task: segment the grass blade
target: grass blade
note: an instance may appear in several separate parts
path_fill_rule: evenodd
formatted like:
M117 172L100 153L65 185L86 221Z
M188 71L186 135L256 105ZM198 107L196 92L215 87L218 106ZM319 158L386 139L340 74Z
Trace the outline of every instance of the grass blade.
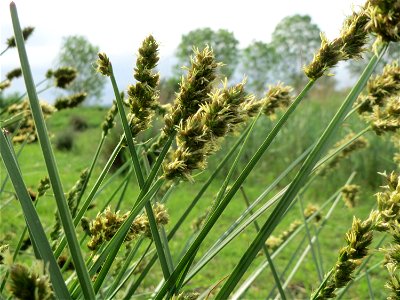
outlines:
M2 129L0 131L0 148L1 156L5 165L24 213L25 219L31 235L31 237L35 242L40 256L49 267L50 277L54 291L58 298L63 299L71 299L61 273L50 246L36 210L28 193L17 162L14 157L6 137Z
M317 144L306 160L287 190L278 205L274 210L253 242L245 253L220 291L215 299L226 299L233 290L250 265L262 245L276 227L284 213L291 203L306 180L321 155L327 148L334 134L344 119L351 106L365 86L375 67L386 48L381 49L379 57L374 55L355 86L354 86L344 102L320 138Z
M115 78L113 71L111 66L111 73L110 77L117 102L118 110L122 123L127 142L128 147L131 157L138 183L141 190L143 190L145 183L142 171L133 140L133 137L126 117L124 108L121 97ZM170 256L170 254L165 255L165 251L169 251L168 245L164 245L159 233L158 228L150 200L145 206L146 213L148 217L151 233L156 247L164 277L165 278L169 277L170 273L167 261L167 256ZM143 191L147 192L146 190Z
M162 299L175 283L180 276L186 265L192 258L191 258L216 222L230 201L236 193L244 181L253 169L264 153L268 148L278 133L289 117L295 110L298 105L313 85L315 81L309 81L309 82L281 118L267 137L241 173L229 191L221 201L221 202L214 212L210 217L188 251L179 263L175 270L157 295L155 299Z
M42 150L52 187L55 197L60 218L65 234L81 286L83 292L86 298L93 299L95 295L91 283L82 255L73 224L71 215L64 195L55 160L51 147L47 131L42 112L36 92L25 47L22 33L15 4L12 2L10 5L11 14L15 37L24 78L27 91L29 96L29 100L39 140Z

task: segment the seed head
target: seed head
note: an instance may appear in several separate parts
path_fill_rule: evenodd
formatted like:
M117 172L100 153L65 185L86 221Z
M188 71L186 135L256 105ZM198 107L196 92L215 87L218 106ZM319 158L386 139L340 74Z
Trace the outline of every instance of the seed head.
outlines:
M35 28L33 27L25 27L22 31L22 33L24 41L26 41L32 33L33 32ZM14 36L8 38L6 42L7 46L10 48L16 47L16 41Z
M130 108L130 112L128 117L130 124L132 135L135 136L142 131L150 127L150 124L156 107L158 106L159 92L157 88L159 83L159 74L154 72L154 69L157 65L159 59L158 50L158 45L153 36L149 35L143 42L138 55L134 76L138 82L134 85L130 85L128 88L128 101Z
M365 11L367 15L369 20L366 27L368 31L377 35L378 37L378 43L383 42L396 42L400 41L400 2L397 0L371 0L367 2Z
M383 70L382 74L379 74L369 80L367 86L367 94L359 97L355 103L354 106L359 108L357 110L359 114L371 113L376 106L381 107L386 106L386 101L390 96L395 95L400 93L400 66L398 65L398 61L395 61L390 64L386 65Z
M341 191L343 200L348 208L354 208L356 203L358 199L358 194L360 187L360 186L352 184L353 185L345 185L342 189Z
M290 224L289 228L281 233L278 237L271 235L267 240L265 244L269 250L274 251L282 245L294 232L294 231L303 223L298 220L295 220Z
M53 71L54 70L48 70L45 77L49 78L53 77L54 79L54 85L57 87L62 88L66 88L74 81L78 74L78 72L75 68L71 67L61 67L57 69Z
M11 81L12 80L15 78L19 78L22 74L22 72L21 68L17 68L12 70L6 74L6 78Z
M116 233L123 223L128 218L129 213L122 214L118 211L114 213L108 206L105 211L97 215L96 219L90 222L89 229L91 239L87 245L90 250L96 250L105 241L109 241ZM143 213L135 218L125 239L125 241L130 241L141 235L148 237L151 237L151 233L150 226L147 215ZM166 225L169 221L169 216L164 205L157 203L152 206L157 225Z
M105 76L111 76L112 68L111 62L105 53L98 53L98 58L96 62L97 67L96 70L98 72Z
M361 53L364 51L363 47L366 43L367 37L367 32L365 27L369 19L363 10L359 13L353 13L352 16L348 17L345 21L341 31L340 36L332 41L328 41L325 35L321 33L321 46L317 53L315 54L312 62L304 68L305 74L312 80L316 80L331 68L335 66L339 62L355 58L356 59L361 57Z
M58 111L64 109L77 107L80 104L86 99L87 95L87 93L83 92L75 94L65 97L60 97L55 100L55 103L54 105Z
M319 207L311 203L305 208L303 213L305 218L308 219L314 215L315 213L315 221L318 222L322 219L321 211L320 213L319 211Z
M353 140L351 143L344 148L335 156L330 160L326 166L321 169L320 174L325 175L328 170L331 170L338 166L340 162L349 157L356 151L366 148L369 145L368 140L363 137L359 137L354 140L354 133L350 133L343 138L343 139L339 141L334 145L332 150L330 150L328 154L331 154L337 151L337 149L348 143Z
M216 62L212 48L207 47L200 51L194 48L194 55L191 59L191 65L186 76L181 78L180 89L170 113L166 115L165 120L166 124L163 130L167 134L174 130L174 126L178 125L181 121L185 121L190 116L196 113L200 106L210 101L209 94L211 91L213 82L216 77L217 68L222 64Z
M112 105L110 109L108 111L106 115L106 117L102 124L103 135L106 136L108 133L115 125L114 119L118 111L117 104L116 106L116 101L114 100Z
M50 190L50 181L48 177L46 175L46 177L40 180L40 183L38 189L38 197L40 197L44 195L49 188Z
M289 94L293 89L289 86L285 86L281 83L276 84L278 85L273 86L269 86L269 89L266 95L262 101L264 102L262 110L265 115L270 116L274 115L278 108L282 109L287 107L291 104L293 97Z
M7 79L8 80L5 80L1 82L0 83L0 91L2 91L7 88L11 86L11 81Z
M20 264L13 264L10 269L10 280L9 289L13 296L19 299L26 299L24 300L33 299L53 299L53 293L48 275L44 274L44 269L43 264L39 265L35 268L40 270L31 271L26 267Z
M178 147L172 156L172 161L164 164L164 174L167 179L182 178L192 180L191 173L197 169L204 169L206 165L206 158L218 149L218 140L221 139L229 133L233 131L235 127L246 120L246 115L241 107L242 102L247 101L247 96L244 90L244 82L229 88L225 85L223 89L215 91L209 94L210 102L202 104L196 113L180 123L176 139Z

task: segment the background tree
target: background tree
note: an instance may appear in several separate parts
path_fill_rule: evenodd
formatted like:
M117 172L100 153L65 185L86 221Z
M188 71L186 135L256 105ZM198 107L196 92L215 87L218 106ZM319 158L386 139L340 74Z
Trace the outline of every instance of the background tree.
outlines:
M248 81L247 86L255 93L261 95L266 89L267 84L271 84L277 79L275 75L276 65L278 61L278 57L275 48L271 44L265 43L261 41L254 41L242 51L241 64L241 73L246 74Z
M279 79L292 86L297 90L301 88L307 80L302 68L311 59L310 54L320 47L320 30L318 26L311 22L310 16L306 15L294 15L292 16L286 17L279 22L272 35L272 44L279 55L278 62L279 67L278 72Z
M193 47L203 48L207 45L212 46L217 61L222 62L225 64L221 69L221 73L229 79L233 75L239 60L238 40L235 38L233 33L224 29L220 29L216 32L209 28L203 28L191 31L183 36L176 52L179 67L189 64L190 57L193 53Z
M76 68L78 71L78 77L66 88L74 93L85 92L88 94L87 99L92 102L100 102L106 79L98 74L93 67L93 63L96 61L99 50L99 47L93 45L83 36L69 36L63 38L61 49L57 59L57 67L64 66L70 66Z

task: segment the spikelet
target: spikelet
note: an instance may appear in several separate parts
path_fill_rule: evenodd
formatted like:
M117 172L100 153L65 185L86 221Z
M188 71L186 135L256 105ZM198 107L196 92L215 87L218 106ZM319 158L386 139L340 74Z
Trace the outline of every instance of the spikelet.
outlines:
M19 264L13 264L10 268L10 278L9 289L13 296L19 299L27 300L33 299L42 300L53 299L54 297L50 281L48 275L44 273L44 268L43 263L37 263L37 266L34 266L31 271L23 265Z
M346 234L345 238L347 245L339 251L338 259L335 265L331 270L329 274L331 274L319 290L318 294L313 295L313 299L321 299L334 298L336 290L345 286L352 280L352 275L355 269L360 265L360 261L368 255L368 248L372 243L374 231L382 231L394 235L396 241L400 241L399 227L400 215L400 176L393 172L388 175L383 173L388 184L384 187L384 191L377 194L378 209L371 211L367 219L363 221L354 217L352 227Z
M138 82L134 85L130 85L128 88L128 100L130 111L128 118L133 137L142 131L150 127L151 120L158 105L159 93L157 89L159 82L159 74L154 72L153 70L157 65L159 59L158 50L158 45L153 36L149 35L143 42L138 55L134 77Z
M88 170L86 169L81 172L79 180L76 182L74 186L70 189L66 195L67 204L70 211L72 217L75 217L77 210L77 200L83 188L88 176ZM56 223L54 224L52 232L51 231L50 236L53 241L58 239L60 235L61 229L61 223L60 221L58 212L56 210L55 215L55 219Z
M200 51L194 48L194 54L191 60L191 66L188 68L186 76L181 78L180 86L180 90L177 94L173 104L169 112L164 117L165 124L158 140L150 147L149 152L150 153L157 155L160 150L167 140L169 135L175 132L178 125L185 122L188 118L196 113L202 105L210 102L210 98L209 95L212 89L213 83L217 75L217 69L221 64L216 62L212 49L207 47Z
M17 68L12 70L6 74L6 78L11 81L16 78L18 78L22 75L22 71L21 68Z
M354 107L357 107L357 111L359 114L372 113L375 107L382 107L386 105L387 100L391 95L395 95L400 93L400 66L398 65L398 61L393 61L392 63L385 66L381 74L376 75L376 76L369 79L367 86L367 95L361 95L354 104Z
M105 53L98 53L98 58L96 62L96 71L98 72L104 76L111 76L112 68L111 62L110 61L108 57Z
M54 85L57 87L62 88L66 88L74 81L78 74L78 72L76 68L70 67L61 67L55 70L48 70L46 74L46 78L50 79L50 78L54 77Z
M23 27L22 33L24 41L26 41L33 32L35 28L33 27L25 27L24 29ZM8 48L12 48L16 47L16 41L14 36L8 38L6 42Z
M338 166L340 162L349 157L356 151L366 148L369 144L367 140L363 137L359 137L346 146L335 156L319 171L321 175L325 175L328 171L333 169ZM349 133L341 140L334 144L333 148L328 153L328 155L332 154L337 151L337 149L341 147L351 141L355 137L354 133Z
M78 93L65 97L60 97L55 100L55 104L54 105L57 110L61 110L71 108L77 107L80 104L86 99L87 95L87 93L83 92L79 93Z
M321 46L317 53L315 54L312 62L307 66L304 69L306 76L312 80L316 80L327 72L331 68L337 65L337 62L360 58L361 54L364 50L363 48L366 43L367 37L367 32L365 27L369 20L369 19L363 10L358 13L354 12L351 16L346 19L340 32L340 36L332 41L328 41L325 35L321 32Z
M277 109L282 109L286 108L291 104L293 97L290 93L293 89L292 87L283 85L283 83L279 83L273 86L269 86L269 90L263 100L263 106L262 110L265 115L270 116L275 115Z
M296 230L296 229L303 223L298 220L295 220L290 224L288 229L282 232L278 237L271 235L267 240L265 244L268 249L272 251L274 251L282 245Z
M103 134L105 137L108 133L115 125L114 119L118 111L117 105L115 101L113 101L113 103L111 107L108 111L106 115L106 117L101 126L102 128Z
M38 197L40 197L44 195L49 188L50 190L50 181L48 177L46 176L45 178L41 179L38 188Z
M108 206L105 211L98 214L96 218L89 223L89 228L87 228L87 220L81 224L85 231L88 231L89 235L91 238L87 245L90 250L96 250L103 242L108 241L113 237L126 219L128 217L129 213L122 214L118 211L114 213ZM147 215L143 213L135 218L125 239L125 241L130 241L141 235L151 238L151 233L150 226ZM169 221L169 216L164 205L157 203L152 206L157 225L166 225Z
M32 119L29 102L27 99L21 102L10 105L7 109L7 113L10 115L14 115L20 113L24 113L24 119L21 120L19 128L17 133L13 137L13 143L23 143L28 137L28 143L36 142L37 138L33 117ZM52 115L56 111L54 107L45 102L41 101L40 100L40 104L44 118L46 119Z
M367 2L365 10L369 20L366 26L367 30L372 33L378 36L377 40L374 45L375 48L380 44L384 42L396 42L400 41L400 1L396 0L371 0Z
M226 84L222 90L217 90L210 94L210 102L201 105L198 111L192 116L188 117L185 122L181 122L179 128L176 139L178 147L172 156L171 162L168 162L163 165L164 175L166 179L182 178L192 180L191 173L195 170L200 169L204 169L206 165L206 158L218 149L218 141L234 130L234 128L246 120L241 105L248 97L244 91L244 81L232 87L227 87Z
M345 204L348 208L354 208L358 200L358 194L360 187L360 186L353 184L349 185L345 185L341 190L342 197Z
M0 83L0 91L2 91L7 88L11 86L11 81L7 79L8 80L5 80L1 82Z

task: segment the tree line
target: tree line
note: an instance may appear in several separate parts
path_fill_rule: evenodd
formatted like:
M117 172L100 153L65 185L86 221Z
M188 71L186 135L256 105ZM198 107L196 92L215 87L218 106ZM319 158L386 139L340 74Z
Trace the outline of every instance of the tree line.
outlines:
M239 49L239 42L232 32L226 29L214 30L210 28L202 28L193 30L183 35L175 53L177 64L173 68L172 76L160 82L162 101L169 101L177 89L182 71L180 67L189 65L191 56L194 48L203 48L207 45L212 47L217 60L224 63L220 71L228 80L241 80L243 76L247 76L247 86L254 94L261 94L265 91L267 84L283 81L297 89L303 86L307 79L303 72L303 67L313 58L309 56L319 47L321 42L320 35L321 30L311 19L309 15L292 15L284 18L277 24L272 34L270 42L255 40L243 49ZM87 65L96 60L99 48L93 45L85 38L81 36L70 36L64 38L57 61L58 65L67 65L75 67L80 75L70 87L72 91L80 90L84 87L92 99L100 99L104 84L104 80L95 73L92 68L87 68ZM381 61L382 66L400 56L400 50L392 46ZM364 67L366 59L349 64L349 71L353 74L359 74ZM374 54L370 47L364 55L367 58Z

